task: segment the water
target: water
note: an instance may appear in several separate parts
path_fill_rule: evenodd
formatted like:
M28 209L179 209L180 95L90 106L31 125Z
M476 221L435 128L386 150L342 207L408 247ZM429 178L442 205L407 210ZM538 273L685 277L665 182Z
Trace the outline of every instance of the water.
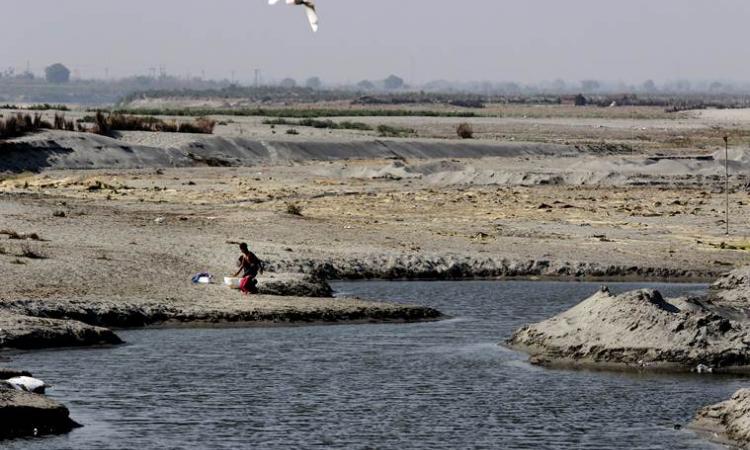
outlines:
M436 323L400 325L370 325L255 329L147 330L120 332L129 345L114 348L47 351L13 355L12 365L28 369L55 386L50 395L69 405L73 417L87 426L67 435L2 443L10 449L177 448L338 448L342 449L481 448L535 449L556 448L626 449L716 448L689 431L674 428L686 424L700 407L725 399L745 384L738 377L648 375L546 370L526 364L526 356L496 345L522 324L541 320L564 310L597 290L598 284L504 282L401 283L337 283L339 293L433 305L454 318ZM657 285L667 295L706 288L694 285ZM612 284L613 291L637 288L645 284Z

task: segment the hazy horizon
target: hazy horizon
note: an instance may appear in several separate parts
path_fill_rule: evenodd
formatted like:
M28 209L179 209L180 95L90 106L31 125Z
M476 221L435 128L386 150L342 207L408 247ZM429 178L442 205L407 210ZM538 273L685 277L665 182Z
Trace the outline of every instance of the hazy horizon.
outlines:
M33 71L40 72L46 65L60 61L85 78L117 77L148 72L163 66L170 75L227 78L250 81L256 68L262 69L264 79L299 78L315 75L334 83L382 78L394 72L413 84L439 79L455 81L515 81L532 83L559 78L570 81L594 79L639 83L645 80L750 80L750 60L742 58L744 42L735 35L750 17L750 3L743 0L662 0L656 1L539 0L521 1L476 0L469 2L381 0L372 3L359 0L317 0L322 29L316 34L311 33L301 8L282 5L270 7L265 0L217 0L211 3L194 0L132 0L125 5L86 0L40 0L15 4L0 33L5 41L15 43L0 48L0 70L11 66L22 70L29 61Z

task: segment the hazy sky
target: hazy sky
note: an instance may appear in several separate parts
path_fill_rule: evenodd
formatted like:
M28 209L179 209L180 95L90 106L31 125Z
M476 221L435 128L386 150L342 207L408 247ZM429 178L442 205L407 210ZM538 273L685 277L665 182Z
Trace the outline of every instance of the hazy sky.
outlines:
M558 78L574 81L591 78L638 83L650 77L658 81L682 79L750 80L749 0L316 0L321 18L320 33L312 34L301 7L268 6L266 0L38 0L13 2L5 7L0 21L0 68L11 66L23 68L28 60L35 71L53 62L64 62L85 77L103 77L107 67L111 76L148 72L148 68L163 66L172 74L229 78L233 69L238 79L251 80L253 68L261 68L267 78L320 76L330 81L357 81L397 73L408 80L425 81L435 79L533 82Z

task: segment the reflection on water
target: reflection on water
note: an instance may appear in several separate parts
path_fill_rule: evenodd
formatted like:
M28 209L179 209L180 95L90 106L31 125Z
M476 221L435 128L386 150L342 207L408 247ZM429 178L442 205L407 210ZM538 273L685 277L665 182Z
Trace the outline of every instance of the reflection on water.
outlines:
M548 370L528 365L525 356L497 345L518 326L552 316L596 291L598 284L507 282L397 283L337 283L339 293L424 304L438 308L454 318L436 323L256 329L148 330L121 332L128 345L110 349L31 352L13 356L13 364L30 370L55 386L51 394L70 406L74 418L87 426L66 436L9 442L9 448L53 449L134 448L339 448L343 449L472 448L592 448L664 449L669 448L713 448L691 432L674 428L687 423L699 407L722 400L742 386L740 377L643 375ZM695 285L659 285L666 294L704 289ZM644 284L612 284L613 292L636 288Z

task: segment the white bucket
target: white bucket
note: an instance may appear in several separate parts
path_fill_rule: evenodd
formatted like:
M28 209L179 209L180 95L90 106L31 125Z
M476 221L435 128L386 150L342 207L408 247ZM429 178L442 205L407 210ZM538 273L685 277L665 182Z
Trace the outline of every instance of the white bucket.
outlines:
M229 287L233 289L238 289L240 288L240 284L242 279L240 278L225 277L224 280L224 284Z

